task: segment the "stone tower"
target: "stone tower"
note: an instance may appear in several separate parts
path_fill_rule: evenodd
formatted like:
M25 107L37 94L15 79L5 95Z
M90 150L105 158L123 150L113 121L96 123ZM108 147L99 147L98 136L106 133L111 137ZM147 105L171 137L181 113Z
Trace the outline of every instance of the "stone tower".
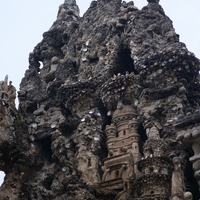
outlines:
M118 108L113 114L112 119L112 124L106 127L107 142L108 150L108 157L104 161L104 172L101 185L103 187L107 187L109 191L113 189L116 190L123 190L124 184L128 179L131 176L137 172L136 166L134 167L141 157L139 150L139 143L138 124L136 111L130 106L119 103Z
M160 199L158 200L164 199L168 199L171 195L171 181L173 166L171 159L167 157L166 153L167 145L165 141L159 137L159 133L157 129L153 127L149 129L148 138L143 147L143 152L144 156L140 162L139 160L138 167L142 174L140 178L136 180L133 190L135 189L137 192L139 198L135 198L138 199L142 199L140 200L147 199Z

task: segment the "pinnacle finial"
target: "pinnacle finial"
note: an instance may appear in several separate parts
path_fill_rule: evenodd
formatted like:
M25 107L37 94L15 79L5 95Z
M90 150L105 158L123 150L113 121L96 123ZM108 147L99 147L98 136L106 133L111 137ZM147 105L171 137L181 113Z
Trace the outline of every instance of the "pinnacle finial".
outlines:
M4 84L6 84L7 86L8 82L8 75L6 75L4 80Z
M150 3L159 3L160 0L146 0Z
M76 4L76 1L74 0L65 0L65 2L63 3L71 5L73 4Z

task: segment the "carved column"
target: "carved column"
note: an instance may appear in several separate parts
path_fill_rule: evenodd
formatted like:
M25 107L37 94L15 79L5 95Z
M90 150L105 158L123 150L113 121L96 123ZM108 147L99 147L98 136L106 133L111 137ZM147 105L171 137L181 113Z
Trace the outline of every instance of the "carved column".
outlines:
M194 156L191 157L190 160L193 164L193 169L195 173L194 174L195 179L196 179L199 186L199 191L200 189L200 134L197 140L194 140L193 145L192 143L192 148L194 152Z
M130 120L128 125L130 134L132 135L132 150L131 150L132 152L134 164L134 172L136 176L136 179L137 177L138 179L141 174L137 168L137 164L140 159L141 161L141 155L139 149L139 143L140 137L138 133L138 121L135 119L131 120Z
M166 151L167 145L165 141L159 137L159 131L156 127L152 126L147 129L148 140L144 143L143 150L144 156L141 161L139 161L138 165L138 169L141 171L142 175L139 179L136 180L135 187L136 191L137 191L140 198L141 199L149 200L154 199L169 199L171 193L170 189L171 183L171 177L173 165L171 159L166 156Z
M199 187L199 192L200 190L200 130L200 113L196 113L189 115L182 118L178 120L174 126L176 129L177 138L175 138L179 141L182 141L186 148L192 148L194 152L194 156L190 157L190 160L192 163L193 164L194 176L197 182Z
M180 199L180 200L184 199L184 193L185 189L184 178L182 167L182 159L178 157L175 157L173 158L174 170L172 174L172 178L171 195L171 200Z

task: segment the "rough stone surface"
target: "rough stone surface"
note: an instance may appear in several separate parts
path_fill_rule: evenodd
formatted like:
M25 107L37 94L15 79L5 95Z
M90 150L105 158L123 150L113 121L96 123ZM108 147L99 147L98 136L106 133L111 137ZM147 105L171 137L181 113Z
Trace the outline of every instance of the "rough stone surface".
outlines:
M0 189L0 199L7 200L92 200L173 199L199 199L198 193L200 186L200 136L199 132L200 122L199 106L200 102L200 89L199 78L200 62L179 40L179 35L176 34L171 21L166 15L158 0L148 0L147 5L140 10L131 2L127 3L120 0L102 0L92 1L89 8L83 17L79 17L79 9L74 0L66 0L59 8L57 19L49 30L43 34L43 39L29 56L29 66L21 83L18 94L19 106L18 110L14 106L15 89L12 85L7 83L7 77L0 84L0 169L7 173L4 182ZM141 137L140 154L138 163L138 170L143 174L139 178L127 177L130 187L121 190L117 190L102 186L102 181L104 161L108 155L106 131L106 125L110 125L113 114L123 104L128 105L136 110L138 127L137 137ZM146 180L154 182L155 195L145 184ZM155 169L162 167L162 163L166 163L170 170L165 169L161 172ZM166 177L168 192L163 185L163 177ZM149 147L155 151L149 153ZM177 188L172 186L178 184ZM154 170L150 169L151 164Z

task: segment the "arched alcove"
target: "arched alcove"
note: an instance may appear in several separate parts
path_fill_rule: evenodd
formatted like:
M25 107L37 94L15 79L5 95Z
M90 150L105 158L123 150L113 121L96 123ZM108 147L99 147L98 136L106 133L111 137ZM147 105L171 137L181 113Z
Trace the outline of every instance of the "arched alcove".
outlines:
M113 72L113 74L117 75L118 73L122 74L126 74L126 72L130 72L129 73L133 72L134 74L138 74L138 72L135 68L133 59L131 57L131 50L127 47L122 46L119 51L118 54L116 62L116 66Z

